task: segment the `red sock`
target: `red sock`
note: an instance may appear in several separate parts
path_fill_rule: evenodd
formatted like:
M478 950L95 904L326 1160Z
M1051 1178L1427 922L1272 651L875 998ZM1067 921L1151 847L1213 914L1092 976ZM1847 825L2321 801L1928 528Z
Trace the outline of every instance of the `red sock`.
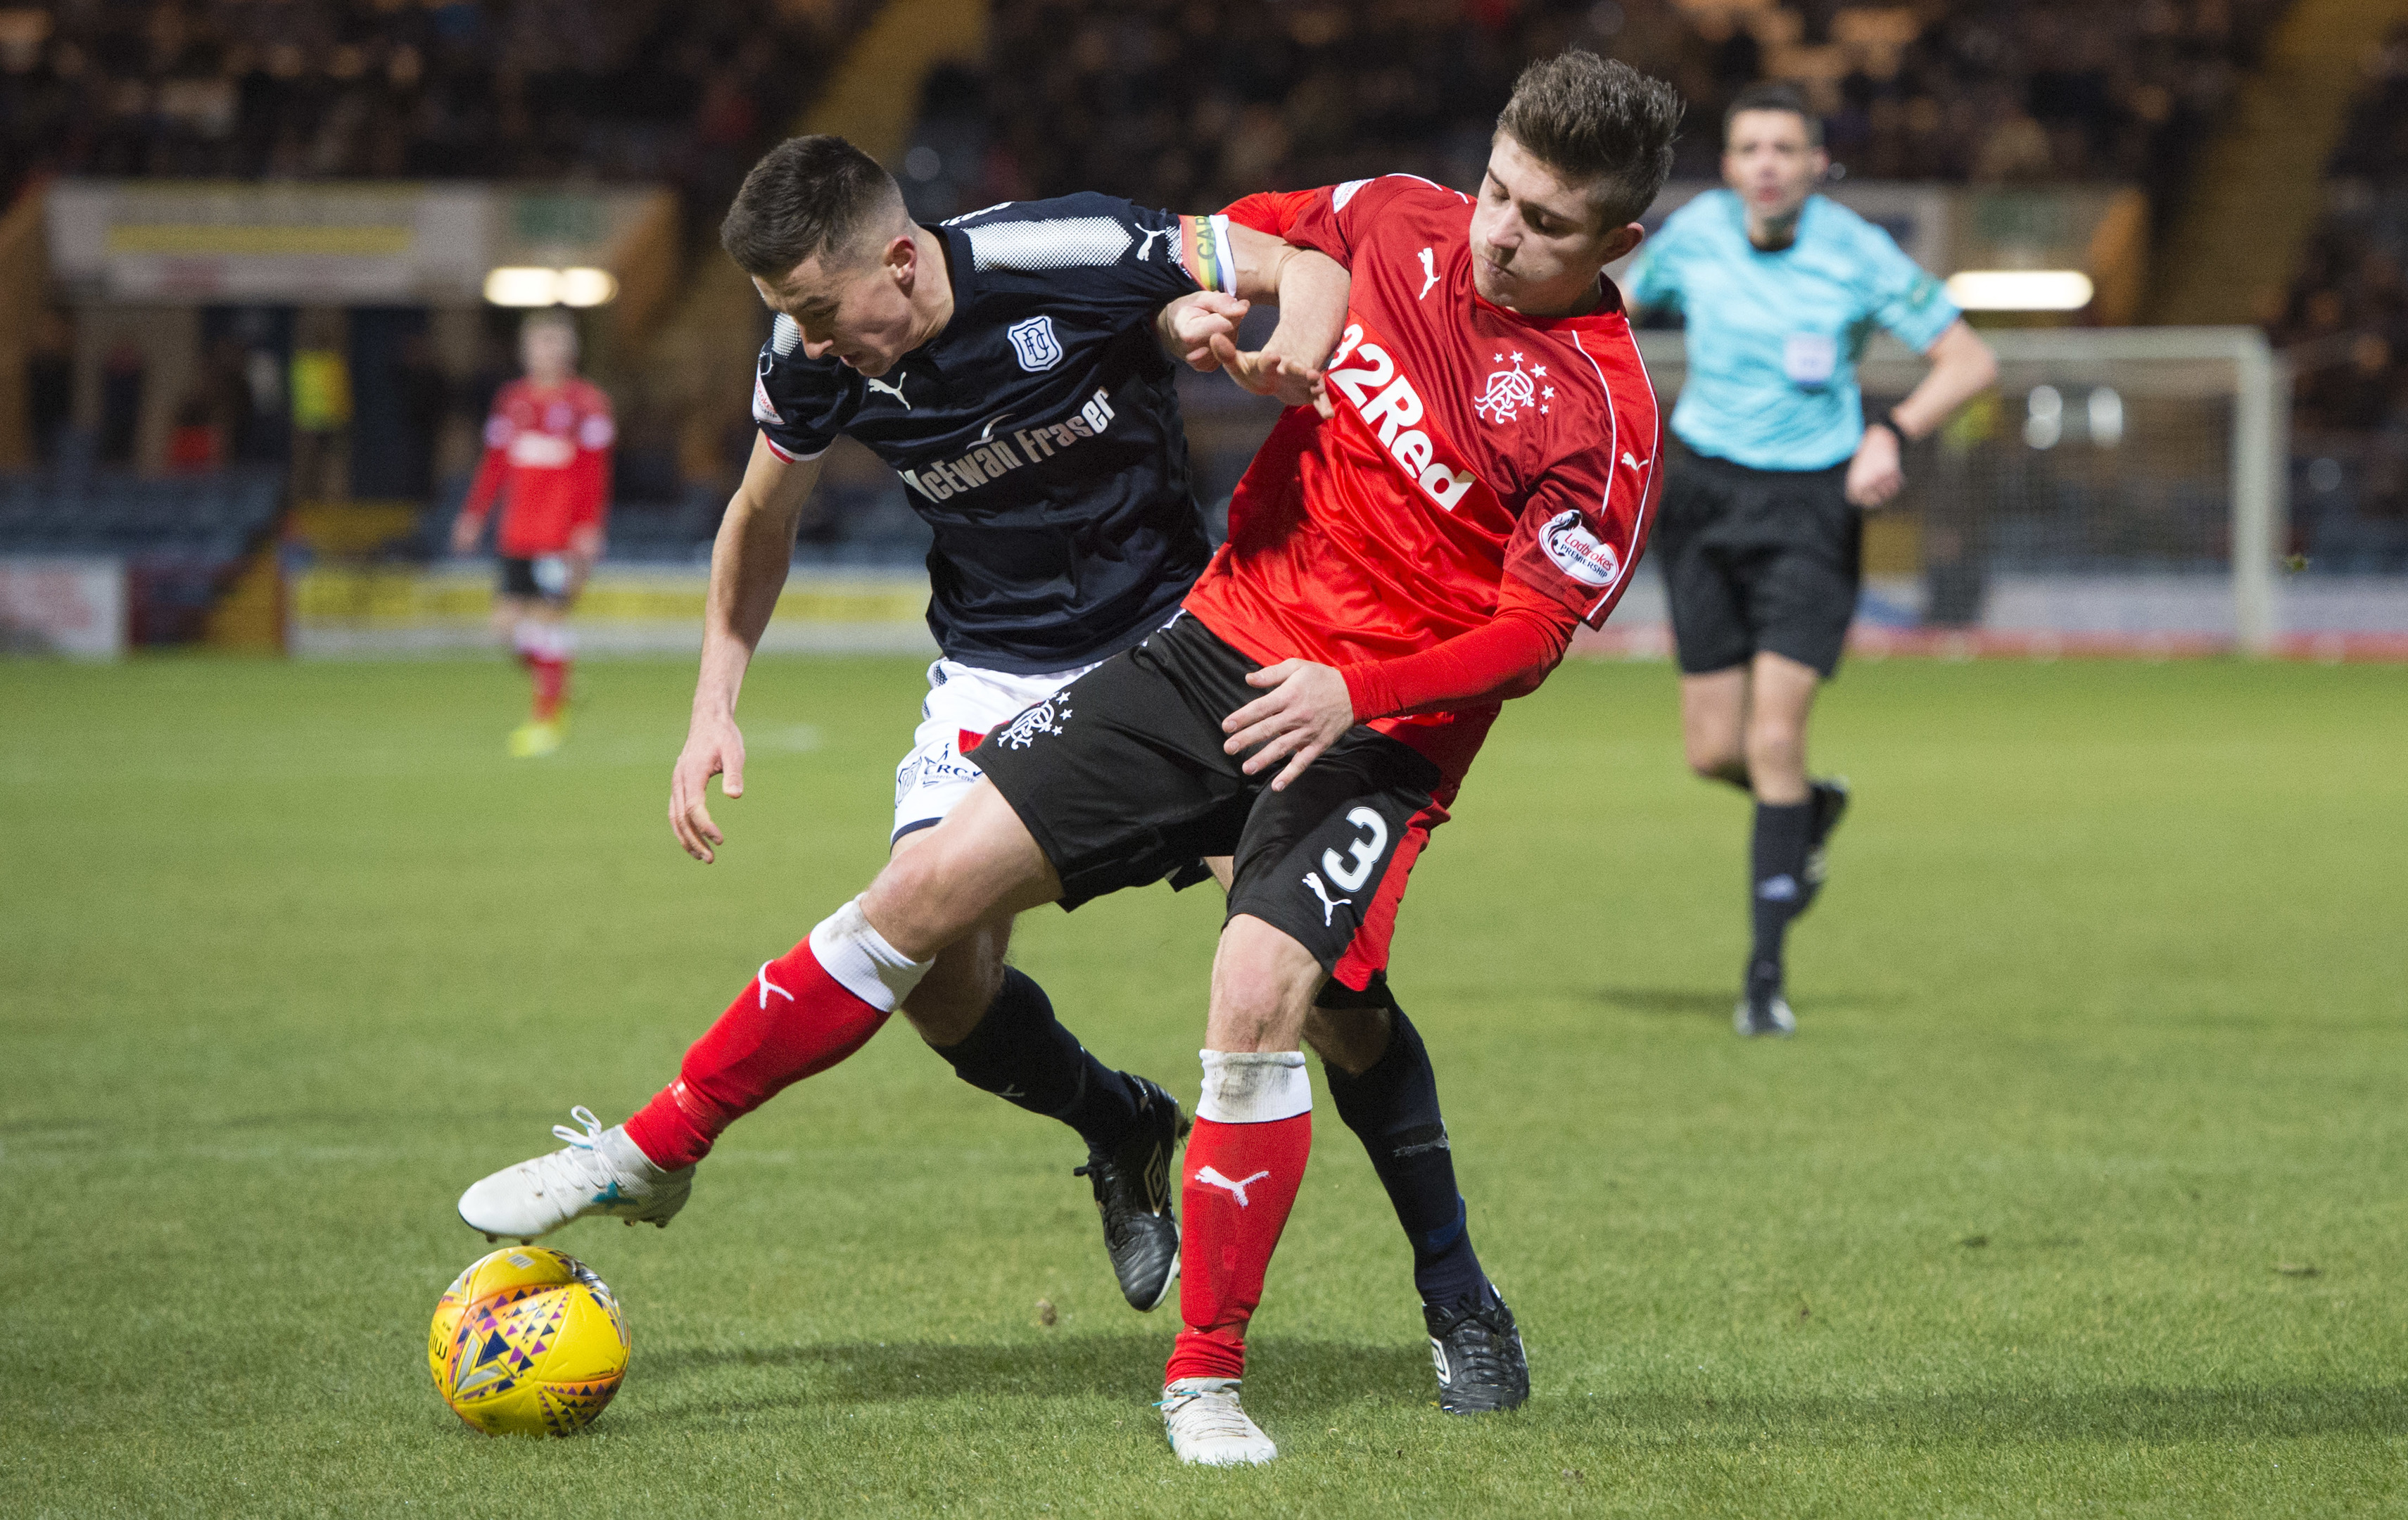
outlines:
M1238 1378L1243 1373L1245 1330L1262 1295L1267 1269L1297 1193L1311 1147L1310 1091L1300 1053L1245 1054L1207 1052L1204 1097L1183 1161L1181 1310L1183 1326L1165 1373L1166 1383L1190 1377Z
M543 654L532 654L528 658L534 687L533 718L538 723L550 723L556 718L564 698L570 661Z
M890 1014L849 990L827 974L808 939L764 968L683 1058L680 1076L626 1122L627 1137L657 1166L673 1169L699 1161L732 1121L756 1109L783 1088L845 1059L866 1044Z

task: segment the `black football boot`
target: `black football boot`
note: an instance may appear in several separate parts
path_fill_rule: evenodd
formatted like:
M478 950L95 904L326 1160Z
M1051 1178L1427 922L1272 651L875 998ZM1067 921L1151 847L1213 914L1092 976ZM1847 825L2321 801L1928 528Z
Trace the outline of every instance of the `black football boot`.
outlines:
M1512 1313L1499 1297L1486 1308L1425 1306L1425 1316L1439 1384L1440 1409L1449 1413L1469 1415L1515 1409L1528 1398L1528 1370L1523 1344Z
M1090 1179L1113 1270L1127 1302L1140 1312L1151 1312L1166 1298L1179 1273L1180 1239L1169 1182L1172 1153L1192 1126L1170 1096L1158 1084L1130 1074L1139 1097L1138 1117L1127 1137L1111 1151L1091 1150L1088 1163L1073 1172Z

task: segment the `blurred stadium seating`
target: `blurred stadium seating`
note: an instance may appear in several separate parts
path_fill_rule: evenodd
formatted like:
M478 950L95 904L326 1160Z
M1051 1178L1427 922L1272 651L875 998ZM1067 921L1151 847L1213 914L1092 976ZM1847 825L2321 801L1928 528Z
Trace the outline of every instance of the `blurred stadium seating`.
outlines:
M872 0L453 0L450 3L349 5L321 0L197 0L183 4L47 5L0 10L0 194L11 193L29 174L251 179L535 179L571 176L678 183L707 201L748 167L764 135L786 123L824 76L833 52Z
M2218 166L2206 161L2295 20L2335 11L2330 0L1930 0L1899 6L1828 0L1010 0L915 8L894 0L177 0L160 5L0 4L0 187L17 208L0 226L0 284L19 292L1 327L0 448L24 469L6 486L0 550L196 555L227 548L208 512L155 504L226 500L277 471L279 503L417 502L410 532L285 536L288 566L372 544L378 563L438 557L488 396L509 371L511 312L218 303L167 361L127 339L148 318L86 287L41 299L38 258L17 251L48 187L70 180L488 185L525 205L609 186L663 188L675 197L646 305L587 314L589 368L621 412L613 559L655 568L700 564L751 436L735 374L765 317L711 237L731 188L764 145L813 121L879 139L923 218L1083 187L1191 209L1253 191L1402 169L1462 186L1476 180L1495 114L1526 61L1572 44L1606 51L1674 80L1692 103L1675 188L1712 182L1722 106L1759 78L1798 80L1826 114L1842 194L1923 249L1977 260L2096 260L2114 238L2127 285L2057 323L2229 320L2164 314L2167 270L2199 276L2219 258L2172 231ZM2286 295L2258 296L2258 318L2297 371L2290 540L2310 575L2408 575L2408 36L2395 36L2372 59L2331 161L2327 204ZM2185 564L2226 558L2216 424L2182 428L2183 468L2161 479L2143 465L2140 402L2116 466L2022 454L2017 418L2061 391L2035 370L1982 466L2097 513L2143 499L2182 519ZM911 564L927 541L892 477L864 452L838 449L797 548L797 563L838 570ZM1199 491L1217 514L1269 414L1223 384L1186 387ZM2017 506L1981 539L2001 573L2067 563L2064 508ZM984 36L910 81L865 38L909 11ZM305 365L345 362L361 417L347 436L295 427ZM847 64L896 125L845 124ZM1876 554L1921 556L1947 532L1877 536ZM1963 608L1934 591L1909 618ZM2129 540L2124 527L2092 526L2090 541ZM141 537L172 517L180 538Z
M1870 6L1812 0L1378 0L1374 3L1123 4L1113 0L999 0L988 70L934 80L911 174L932 212L1093 188L1159 205L1218 204L1257 188L1325 183L1398 169L1458 186L1476 180L1495 118L1524 63L1574 44L1610 53L1675 82L1692 105L1677 176L1713 178L1720 111L1736 91L1767 76L1802 81L1826 113L1833 156L1856 177L2023 184L2109 179L2172 193L2202 136L2225 108L2286 0L2144 0L2137 4L2021 3Z
M2296 473L2292 497L2295 545L2316 570L2408 573L2408 27L2397 28L2369 65L2330 163L2327 211L2313 236L2294 282L2269 326L2290 356L2297 379Z

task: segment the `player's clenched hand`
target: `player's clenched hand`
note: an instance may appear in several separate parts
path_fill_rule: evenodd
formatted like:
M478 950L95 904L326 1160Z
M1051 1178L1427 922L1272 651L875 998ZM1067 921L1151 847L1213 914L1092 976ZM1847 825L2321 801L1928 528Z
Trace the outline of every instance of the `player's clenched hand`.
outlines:
M1254 394L1275 396L1285 406L1317 406L1327 415L1320 368L1266 351L1239 351L1229 337L1215 335L1210 343L1216 365L1242 388Z
M1222 725L1228 738L1224 752L1233 755L1255 750L1240 767L1248 775L1258 774L1285 756L1288 762L1270 784L1273 791L1282 790L1354 724L1353 705L1342 675L1333 667L1293 658L1248 674L1247 684L1270 691L1229 715Z
M1871 509L1885 506L1902 489L1904 482L1898 437L1886 426L1877 425L1866 429L1858 450L1851 461L1845 480L1845 499L1862 509Z
M731 717L695 715L688 738L673 769L669 818L679 842L691 856L708 865L715 859L713 847L724 843L723 834L711 818L706 804L707 784L712 775L723 775L723 796L733 800L743 793L744 745L738 728Z
M1210 341L1216 337L1233 339L1239 324L1250 309L1250 303L1216 291L1203 291L1185 295L1166 305L1157 317L1158 333L1167 350L1197 370L1208 372L1221 366Z

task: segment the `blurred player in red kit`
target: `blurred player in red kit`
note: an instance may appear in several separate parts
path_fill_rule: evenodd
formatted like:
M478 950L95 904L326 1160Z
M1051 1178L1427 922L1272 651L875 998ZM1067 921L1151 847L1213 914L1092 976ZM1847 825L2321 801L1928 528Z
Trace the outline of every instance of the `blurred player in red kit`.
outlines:
M509 753L526 759L557 751L566 731L563 711L575 642L566 617L604 546L616 426L608 396L577 375L578 336L573 320L563 311L529 317L520 336L525 376L499 390L484 430L484 456L453 530L452 548L458 554L473 552L496 497L504 503L495 541L501 573L494 617L533 680L530 719L510 735Z

